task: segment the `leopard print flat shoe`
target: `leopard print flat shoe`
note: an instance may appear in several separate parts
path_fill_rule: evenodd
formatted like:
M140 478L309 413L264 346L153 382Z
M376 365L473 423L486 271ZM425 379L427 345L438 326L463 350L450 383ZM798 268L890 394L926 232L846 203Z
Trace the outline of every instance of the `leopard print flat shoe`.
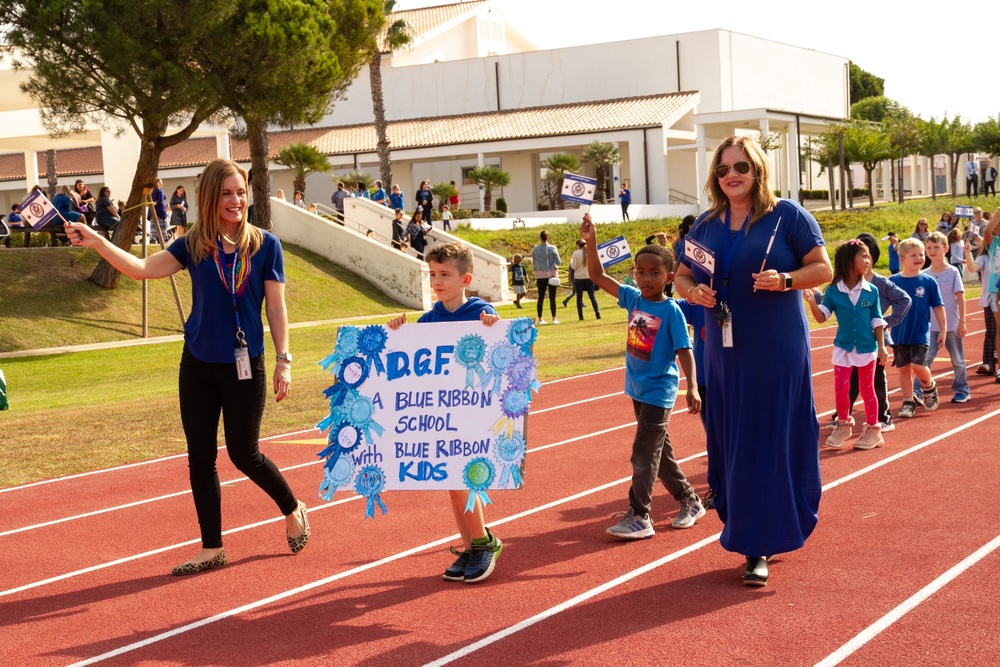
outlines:
M172 575L177 576L181 576L193 574L207 570L224 567L227 563L226 551L222 550L209 560L198 563L188 561L172 569Z
M297 554L306 546L311 536L311 532L307 514L307 506L301 501L299 501L297 511L301 518L303 530L302 534L297 537L286 537L291 552Z

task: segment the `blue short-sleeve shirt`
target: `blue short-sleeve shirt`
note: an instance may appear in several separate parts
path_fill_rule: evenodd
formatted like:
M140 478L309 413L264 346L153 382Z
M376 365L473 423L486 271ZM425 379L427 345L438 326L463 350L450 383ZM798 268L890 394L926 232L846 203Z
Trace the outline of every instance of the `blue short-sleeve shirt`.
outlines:
M679 382L679 373L676 362L676 350L691 348L686 321L679 307L673 300L651 301L642 297L639 289L626 285L620 285L618 295L619 305L629 313L626 355L625 393L632 398L643 403L670 409L675 404Z

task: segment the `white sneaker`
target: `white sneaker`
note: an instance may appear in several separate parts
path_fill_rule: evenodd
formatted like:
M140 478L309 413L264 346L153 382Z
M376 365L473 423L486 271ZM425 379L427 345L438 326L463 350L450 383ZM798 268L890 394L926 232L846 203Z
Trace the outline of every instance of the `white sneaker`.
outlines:
M552 322L553 325L557 325L561 323L558 319L553 319Z
M672 526L677 529L685 529L694 526L697 520L705 516L706 511L697 495L695 495L681 501L678 517L672 522Z
M537 320L537 324L540 325L546 325L547 323L544 319L540 318Z
M620 521L613 526L607 529L606 533L619 538L629 540L651 538L655 533L652 524L647 515L639 517L634 514L634 510L630 507L628 511L623 513L615 513L614 518L620 518Z
M882 434L894 431L896 427L895 422L891 421L887 423L881 422L881 430Z

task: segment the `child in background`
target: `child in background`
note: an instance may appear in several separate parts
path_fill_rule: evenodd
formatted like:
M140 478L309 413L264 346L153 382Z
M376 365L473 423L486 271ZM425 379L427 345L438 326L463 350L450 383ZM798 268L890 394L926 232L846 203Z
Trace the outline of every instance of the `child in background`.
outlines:
M606 533L622 539L651 538L655 533L649 514L655 482L658 477L680 506L680 512L672 524L675 529L691 528L705 514L705 510L674 457L667 428L679 385L678 360L688 380L687 405L690 412L697 413L701 406L694 360L685 320L676 303L664 297L664 288L672 278L675 265L672 249L656 245L648 245L639 250L634 257L637 288L622 285L604 273L598 254L596 232L589 214L585 214L580 229L581 238L585 241L591 280L599 287L618 299L619 305L629 312L626 361L625 393L631 397L637 424L631 459L633 472L628 509L618 523L608 529Z
M904 396L909 395L904 401L898 415L901 419L914 417L917 401L912 392L914 373L920 381L923 395L923 406L929 411L937 410L939 400L937 387L926 364L929 344L929 330L932 313L938 323L938 346L944 346L946 342L947 321L939 287L933 278L921 272L924 264L924 244L917 239L909 238L899 242L901 272L890 277L891 281L906 292L912 299L911 311L891 331L894 353L894 363L899 375L899 385Z
M858 384L865 408L866 423L853 448L865 450L875 448L884 442L874 386L874 375L877 361L886 362L884 339L885 322L882 318L878 289L865 279L871 268L871 256L866 244L855 238L839 246L835 254L833 279L823 295L811 288L803 290L803 295L817 321L823 324L832 314L836 315L838 326L833 349L835 392L838 421L835 429L825 442L827 446L839 449L853 433L850 418L850 380L853 367L858 369Z
M947 242L950 250L949 263L958 270L960 278L963 276L963 268L965 264L965 250L961 232L957 227L950 230L947 234Z
M526 281L526 270L522 265L523 257L519 254L515 254L512 260L511 274L513 291L516 296L514 303L517 308L523 308L520 303L526 292L525 279Z
M894 275L900 272L900 262L898 250L898 240L895 232L890 232L883 240L889 240L888 251L888 262L890 275Z
M451 222L452 216L449 205L445 204L442 208L441 219L442 217L442 229L445 231L451 231Z
M21 226L22 220L20 214L20 208L19 204L13 204L11 207L11 212L8 216L7 222L11 225Z
M404 196L400 189L399 185L393 185L390 193L388 197L388 203L389 207L395 210L400 210L404 209Z
M929 235L925 245L927 254L931 261L931 267L924 272L936 281L940 290L946 316L946 329L945 346L948 351L953 369L952 396L951 403L966 403L970 397L970 389L967 379L965 359L962 340L967 332L965 293L961 272L945 262L945 251L948 246L947 236L939 232L934 232ZM929 370L939 348L936 336L939 332L936 320L930 319L930 344L926 364ZM915 385L914 393L919 403L922 396L920 387Z
M993 376L996 371L997 354L996 349L996 334L997 328L994 314L997 309L996 293L983 288L979 301L979 305L983 310L986 330L983 342L982 362L976 371L976 375L986 375ZM977 250L973 250L970 241L966 239L965 244L966 271L982 276L983 285L987 285L986 281L991 272L987 248L982 244Z
M467 298L466 291L473 277L473 256L468 247L458 243L445 243L430 250L426 256L432 286L438 299L433 308L418 319L418 323L437 322L481 321L485 326L491 326L500 320L492 306L478 297ZM472 583L483 581L491 574L502 550L502 542L491 533L485 524L482 504L477 496L473 512L465 511L468 491L452 489L449 493L454 516L463 541L463 551L451 550L459 558L442 574L445 580ZM396 330L406 323L405 313L388 322L389 329Z
M874 272L874 267L877 263L881 253L877 240L871 233L863 232L856 237L867 246L871 258L870 271L863 277L878 290L882 316L886 323L883 336L886 348L892 346L890 329L900 322L909 310L911 303L909 295L885 277ZM881 431L883 435L896 429L892 418L888 398L888 387L885 363L877 359L874 374L874 385L879 411L879 421L882 426ZM851 373L849 400L849 412L853 411L853 407L860 393L858 369L854 366ZM835 410L832 422L828 428L835 429L837 424L837 415ZM849 421L853 429L854 420L851 416Z

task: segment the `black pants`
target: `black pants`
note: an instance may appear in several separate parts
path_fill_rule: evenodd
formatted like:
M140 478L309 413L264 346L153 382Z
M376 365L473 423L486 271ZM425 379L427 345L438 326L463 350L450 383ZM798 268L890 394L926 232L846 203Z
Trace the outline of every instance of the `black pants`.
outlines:
M583 295L585 291L589 295L590 301L595 313L596 319L601 319L598 304L596 299L594 283L589 279L578 279L574 281L574 290L576 294L576 302L579 319L583 321Z
M991 193L996 197L995 182L996 181L988 180L984 182L984 186L983 190L984 192L984 196L990 195Z
M984 309L984 317L986 330L984 339L982 363L987 365L992 368L995 368L996 349L996 341L997 325L995 315L989 306Z
M259 430L267 393L263 356L251 360L252 380L237 380L235 364L213 364L199 361L185 347L178 376L181 419L187 441L190 481L204 549L222 547L221 522L221 489L216 467L218 422L222 413L227 452L235 467L267 493L286 517L297 509L297 501L285 480L273 462L260 453L258 448Z
M556 303L556 295L557 285L551 285L547 277L542 279L536 279L536 283L538 291L537 312L538 319L542 319L546 289L549 293L550 308L553 319L555 319L557 314Z
M633 399L633 409L637 424L633 445L631 460L633 470L632 483L629 493L629 502L636 516L644 516L649 513L656 479L660 479L673 498L678 502L695 494L674 456L668 432L671 409L639 402Z
M977 197L978 195L978 177L972 177L967 179L967 194L971 194L972 196Z
M629 203L623 203L625 202L621 203L621 204L623 219L624 221L628 221L629 217L628 213Z

